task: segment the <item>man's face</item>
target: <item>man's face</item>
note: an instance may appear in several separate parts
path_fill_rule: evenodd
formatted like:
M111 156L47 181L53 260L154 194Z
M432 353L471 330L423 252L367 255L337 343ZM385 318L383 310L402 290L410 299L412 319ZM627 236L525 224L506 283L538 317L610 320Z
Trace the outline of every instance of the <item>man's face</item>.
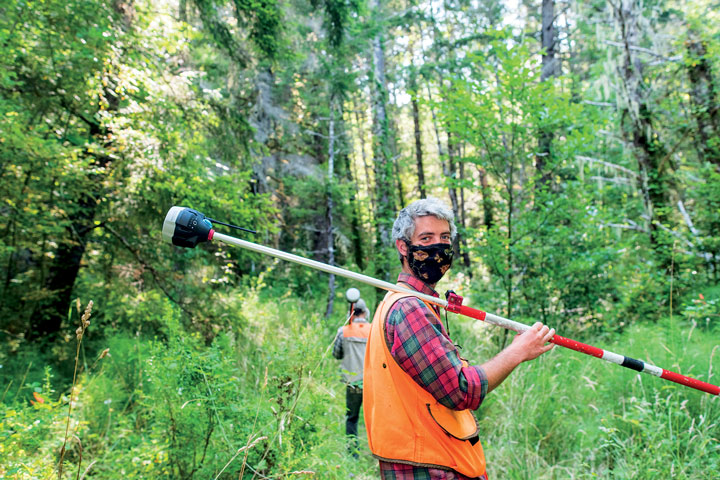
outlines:
M415 218L415 230L410 239L410 244L425 246L440 243L451 244L451 236L450 227L448 221L439 219L431 215ZM403 240L397 239L396 246L404 259L408 253L408 246ZM406 264L405 259L402 264Z

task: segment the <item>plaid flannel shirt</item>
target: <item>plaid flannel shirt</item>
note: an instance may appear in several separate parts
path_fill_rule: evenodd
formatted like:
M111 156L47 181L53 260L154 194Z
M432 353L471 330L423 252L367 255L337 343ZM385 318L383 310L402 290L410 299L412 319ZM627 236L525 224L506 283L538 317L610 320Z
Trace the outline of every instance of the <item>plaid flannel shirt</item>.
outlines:
M386 342L392 356L398 364L417 383L443 405L453 410L478 409L486 394L488 385L486 374L480 366L463 367L456 348L449 337L445 328L438 318L423 301L415 297L408 297L398 301L389 311L386 323ZM474 480L456 472L380 461L380 471L383 479L408 480ZM403 282L419 292L437 297L438 293L416 277L401 272L397 282ZM432 306L436 313L440 313L436 306ZM480 479L487 480L485 476Z

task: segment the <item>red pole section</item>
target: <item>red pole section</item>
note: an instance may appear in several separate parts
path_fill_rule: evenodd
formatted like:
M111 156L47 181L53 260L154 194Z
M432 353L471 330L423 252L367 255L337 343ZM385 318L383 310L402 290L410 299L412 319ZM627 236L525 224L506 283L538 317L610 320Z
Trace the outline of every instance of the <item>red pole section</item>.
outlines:
M589 345L567 338L558 335L554 335L550 342L597 358L603 358L603 350L599 348Z
M659 377L667 380L715 395L720 396L720 387L715 385L711 384L667 370L662 369L662 373Z
M554 344L634 370L655 376L698 390L715 395L720 397L720 387L715 385L664 369L655 366L645 362L576 341L556 334L550 341ZM529 326L470 307L456 304L446 306L449 311L490 323L521 333L529 329Z

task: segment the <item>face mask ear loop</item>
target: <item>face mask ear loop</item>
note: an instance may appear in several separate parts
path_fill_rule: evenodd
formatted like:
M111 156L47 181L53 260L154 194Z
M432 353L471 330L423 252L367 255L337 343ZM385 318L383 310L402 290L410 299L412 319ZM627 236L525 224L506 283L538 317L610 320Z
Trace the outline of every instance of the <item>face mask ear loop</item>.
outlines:
M404 261L407 262L407 265L409 269L410 259L410 243L407 239L402 239L406 246L407 253L403 257ZM401 259L401 264L403 264L403 262Z
M451 338L449 324L448 313L446 309L444 313L445 315L445 323L448 336L449 337Z
M458 350L462 350L462 345L459 344L454 341L450 335L450 321L448 318L447 314L447 310L445 310L445 329L448 333L448 337L452 343Z
M458 350L462 350L463 348L462 346L454 342L450 334L448 312L446 309L444 313L445 317L445 324L448 336L453 344Z

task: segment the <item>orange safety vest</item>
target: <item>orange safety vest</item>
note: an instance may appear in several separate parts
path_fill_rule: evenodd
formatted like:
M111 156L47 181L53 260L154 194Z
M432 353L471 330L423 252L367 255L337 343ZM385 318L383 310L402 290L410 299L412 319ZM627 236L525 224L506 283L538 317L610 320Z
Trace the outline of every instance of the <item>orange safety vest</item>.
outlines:
M478 427L471 410L458 411L449 409L438 402L433 396L414 381L397 363L391 355L386 343L385 324L389 310L400 299L411 295L389 291L377 309L373 320L365 358L363 403L365 421L370 449L374 456L383 461L452 470L473 478L486 474L486 463L481 443L477 441Z
M361 322L356 321L342 327L343 331L343 337L348 338L368 338L369 336L370 328L369 330L370 325L365 321Z
M351 321L351 323L342 327L343 345L343 357L341 366L343 379L347 384L354 384L363 380L364 358L371 325L364 319L361 320Z

